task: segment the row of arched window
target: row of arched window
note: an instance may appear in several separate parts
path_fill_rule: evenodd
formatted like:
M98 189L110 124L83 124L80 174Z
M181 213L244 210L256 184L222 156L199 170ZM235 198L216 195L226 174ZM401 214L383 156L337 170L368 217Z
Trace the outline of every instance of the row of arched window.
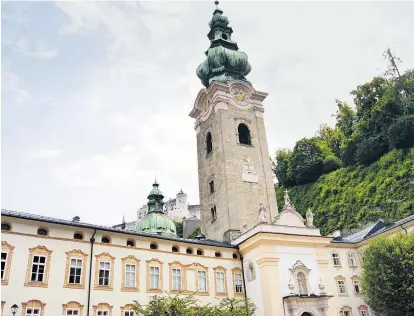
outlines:
M249 145L251 145L251 137L249 127L244 123L240 123L237 128L238 135L238 139L240 144ZM213 150L213 143L212 136L211 132L208 132L206 136L206 155L210 154Z

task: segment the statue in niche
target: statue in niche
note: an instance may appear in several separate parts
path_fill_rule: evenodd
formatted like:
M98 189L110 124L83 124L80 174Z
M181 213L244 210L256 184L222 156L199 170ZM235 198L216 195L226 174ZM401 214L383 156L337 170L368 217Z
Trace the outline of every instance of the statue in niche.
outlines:
M309 208L306 213L306 226L310 227L314 227L313 225L313 221L314 215L310 208Z
M260 203L259 206L259 221L262 222L267 222L267 219L266 210L262 203Z
M301 295L307 295L308 293L306 282L306 278L304 274L305 273L299 272L297 275L298 288L300 296Z

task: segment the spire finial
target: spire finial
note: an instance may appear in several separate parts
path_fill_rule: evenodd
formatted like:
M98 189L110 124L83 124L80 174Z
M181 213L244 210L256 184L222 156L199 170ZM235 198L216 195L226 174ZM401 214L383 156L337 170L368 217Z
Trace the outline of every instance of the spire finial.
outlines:
M216 6L216 8L218 8L219 2L218 0L217 0L214 2Z

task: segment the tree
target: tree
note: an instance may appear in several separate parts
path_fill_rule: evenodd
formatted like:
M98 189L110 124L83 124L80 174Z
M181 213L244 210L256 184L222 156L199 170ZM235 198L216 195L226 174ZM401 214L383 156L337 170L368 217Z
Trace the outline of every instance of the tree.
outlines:
M196 228L188 237L188 239L195 239L200 233L201 235L201 230L200 226Z
M183 238L183 224L182 222L174 221L176 228L176 232L178 237Z
M297 185L298 184L304 184L316 181L323 172L323 165L324 157L321 149L319 145L316 136L312 138L304 138L298 141L295 146L292 155L291 161L292 175Z
M389 145L391 149L396 148L409 148L414 146L414 115L407 115L401 117L394 122L389 128L388 133Z
M364 299L377 316L411 316L414 312L414 234L401 234L390 238L383 237L377 239L364 251L363 270L361 283Z
M292 151L288 149L281 149L276 152L276 165L274 169L275 174L278 180L279 185L282 185L286 187L291 186L295 184L295 182L292 176L291 163L292 155Z
M146 307L142 306L138 301L134 301L135 304L133 308L137 315L142 316L253 316L256 309L255 305L248 299L231 299L227 298L220 300L219 304L214 306L210 305L199 305L199 301L191 295L182 296L178 295L171 296L167 292L165 296L153 296Z

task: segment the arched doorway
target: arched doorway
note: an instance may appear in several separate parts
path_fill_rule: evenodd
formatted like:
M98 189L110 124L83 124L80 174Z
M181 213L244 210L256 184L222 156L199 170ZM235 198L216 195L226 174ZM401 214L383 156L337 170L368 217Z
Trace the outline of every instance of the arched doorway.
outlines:
M300 315L302 316L313 316L313 315L307 312L305 312Z

